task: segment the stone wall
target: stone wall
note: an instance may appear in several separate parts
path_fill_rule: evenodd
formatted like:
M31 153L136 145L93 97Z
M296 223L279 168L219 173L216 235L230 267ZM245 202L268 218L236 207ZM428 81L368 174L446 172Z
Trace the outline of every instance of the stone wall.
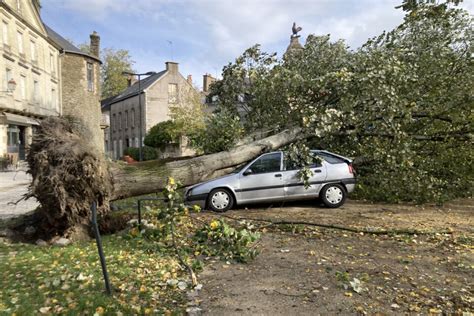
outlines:
M102 153L104 151L103 138L103 133L100 127L101 120L100 99L100 64L97 60L81 55L70 53L66 53L61 59L61 66L63 84L62 89L63 115L68 116L73 116L79 119L89 129L84 133L90 133L88 137L95 148ZM93 64L93 91L89 91L87 79L87 63Z

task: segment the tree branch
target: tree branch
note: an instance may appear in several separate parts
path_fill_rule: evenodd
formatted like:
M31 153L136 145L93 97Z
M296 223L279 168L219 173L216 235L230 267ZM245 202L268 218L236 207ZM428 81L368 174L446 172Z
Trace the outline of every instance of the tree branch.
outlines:
M269 226L274 225L300 225L315 226L329 229L333 229L347 231L355 233L362 233L378 235L402 234L409 235L421 235L444 234L453 234L449 231L422 231L414 229L382 229L376 230L365 228L356 228L337 225L325 224L303 221L274 221L270 219L251 218L245 217L240 217L238 218L222 214L218 215L237 221L246 220L269 223Z

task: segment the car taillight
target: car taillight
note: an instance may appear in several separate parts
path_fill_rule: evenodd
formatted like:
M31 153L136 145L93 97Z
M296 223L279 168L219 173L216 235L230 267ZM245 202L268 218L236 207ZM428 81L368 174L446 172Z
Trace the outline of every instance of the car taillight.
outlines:
M355 174L355 170L352 165L353 164L348 164L349 172L349 173L354 174Z

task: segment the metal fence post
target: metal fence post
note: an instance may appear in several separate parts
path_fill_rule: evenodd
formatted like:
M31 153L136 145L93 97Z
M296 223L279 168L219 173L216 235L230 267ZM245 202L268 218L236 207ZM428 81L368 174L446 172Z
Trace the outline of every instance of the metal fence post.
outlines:
M141 201L139 198L138 203L138 230L141 231Z
M108 272L107 271L105 257L103 252L101 239L100 234L98 227L97 220L97 206L96 201L94 201L91 206L92 216L92 222L94 230L97 246L101 264L103 276L104 276L104 280L107 294L111 296L111 288L109 280Z

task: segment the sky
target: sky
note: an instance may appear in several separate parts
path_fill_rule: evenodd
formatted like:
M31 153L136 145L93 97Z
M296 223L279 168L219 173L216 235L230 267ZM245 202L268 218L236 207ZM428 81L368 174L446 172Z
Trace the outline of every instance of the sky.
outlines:
M223 67L236 59L245 49L259 43L265 52L276 52L281 57L288 46L293 22L302 27L300 42L304 44L305 38L310 34L323 35L330 34L332 40L344 39L352 49L358 48L369 38L377 35L386 30L391 30L402 22L404 14L402 10L394 8L403 0L203 0L41 0L42 8L41 13L43 21L61 35L77 44L89 42L89 34L96 30L101 38L101 48L127 49L135 62L134 69L139 72L160 71L165 69L165 61L174 61L179 63L179 69L184 78L191 73L195 85L202 88L202 76L207 73L219 78ZM474 0L465 0L462 5L472 13L474 8Z

